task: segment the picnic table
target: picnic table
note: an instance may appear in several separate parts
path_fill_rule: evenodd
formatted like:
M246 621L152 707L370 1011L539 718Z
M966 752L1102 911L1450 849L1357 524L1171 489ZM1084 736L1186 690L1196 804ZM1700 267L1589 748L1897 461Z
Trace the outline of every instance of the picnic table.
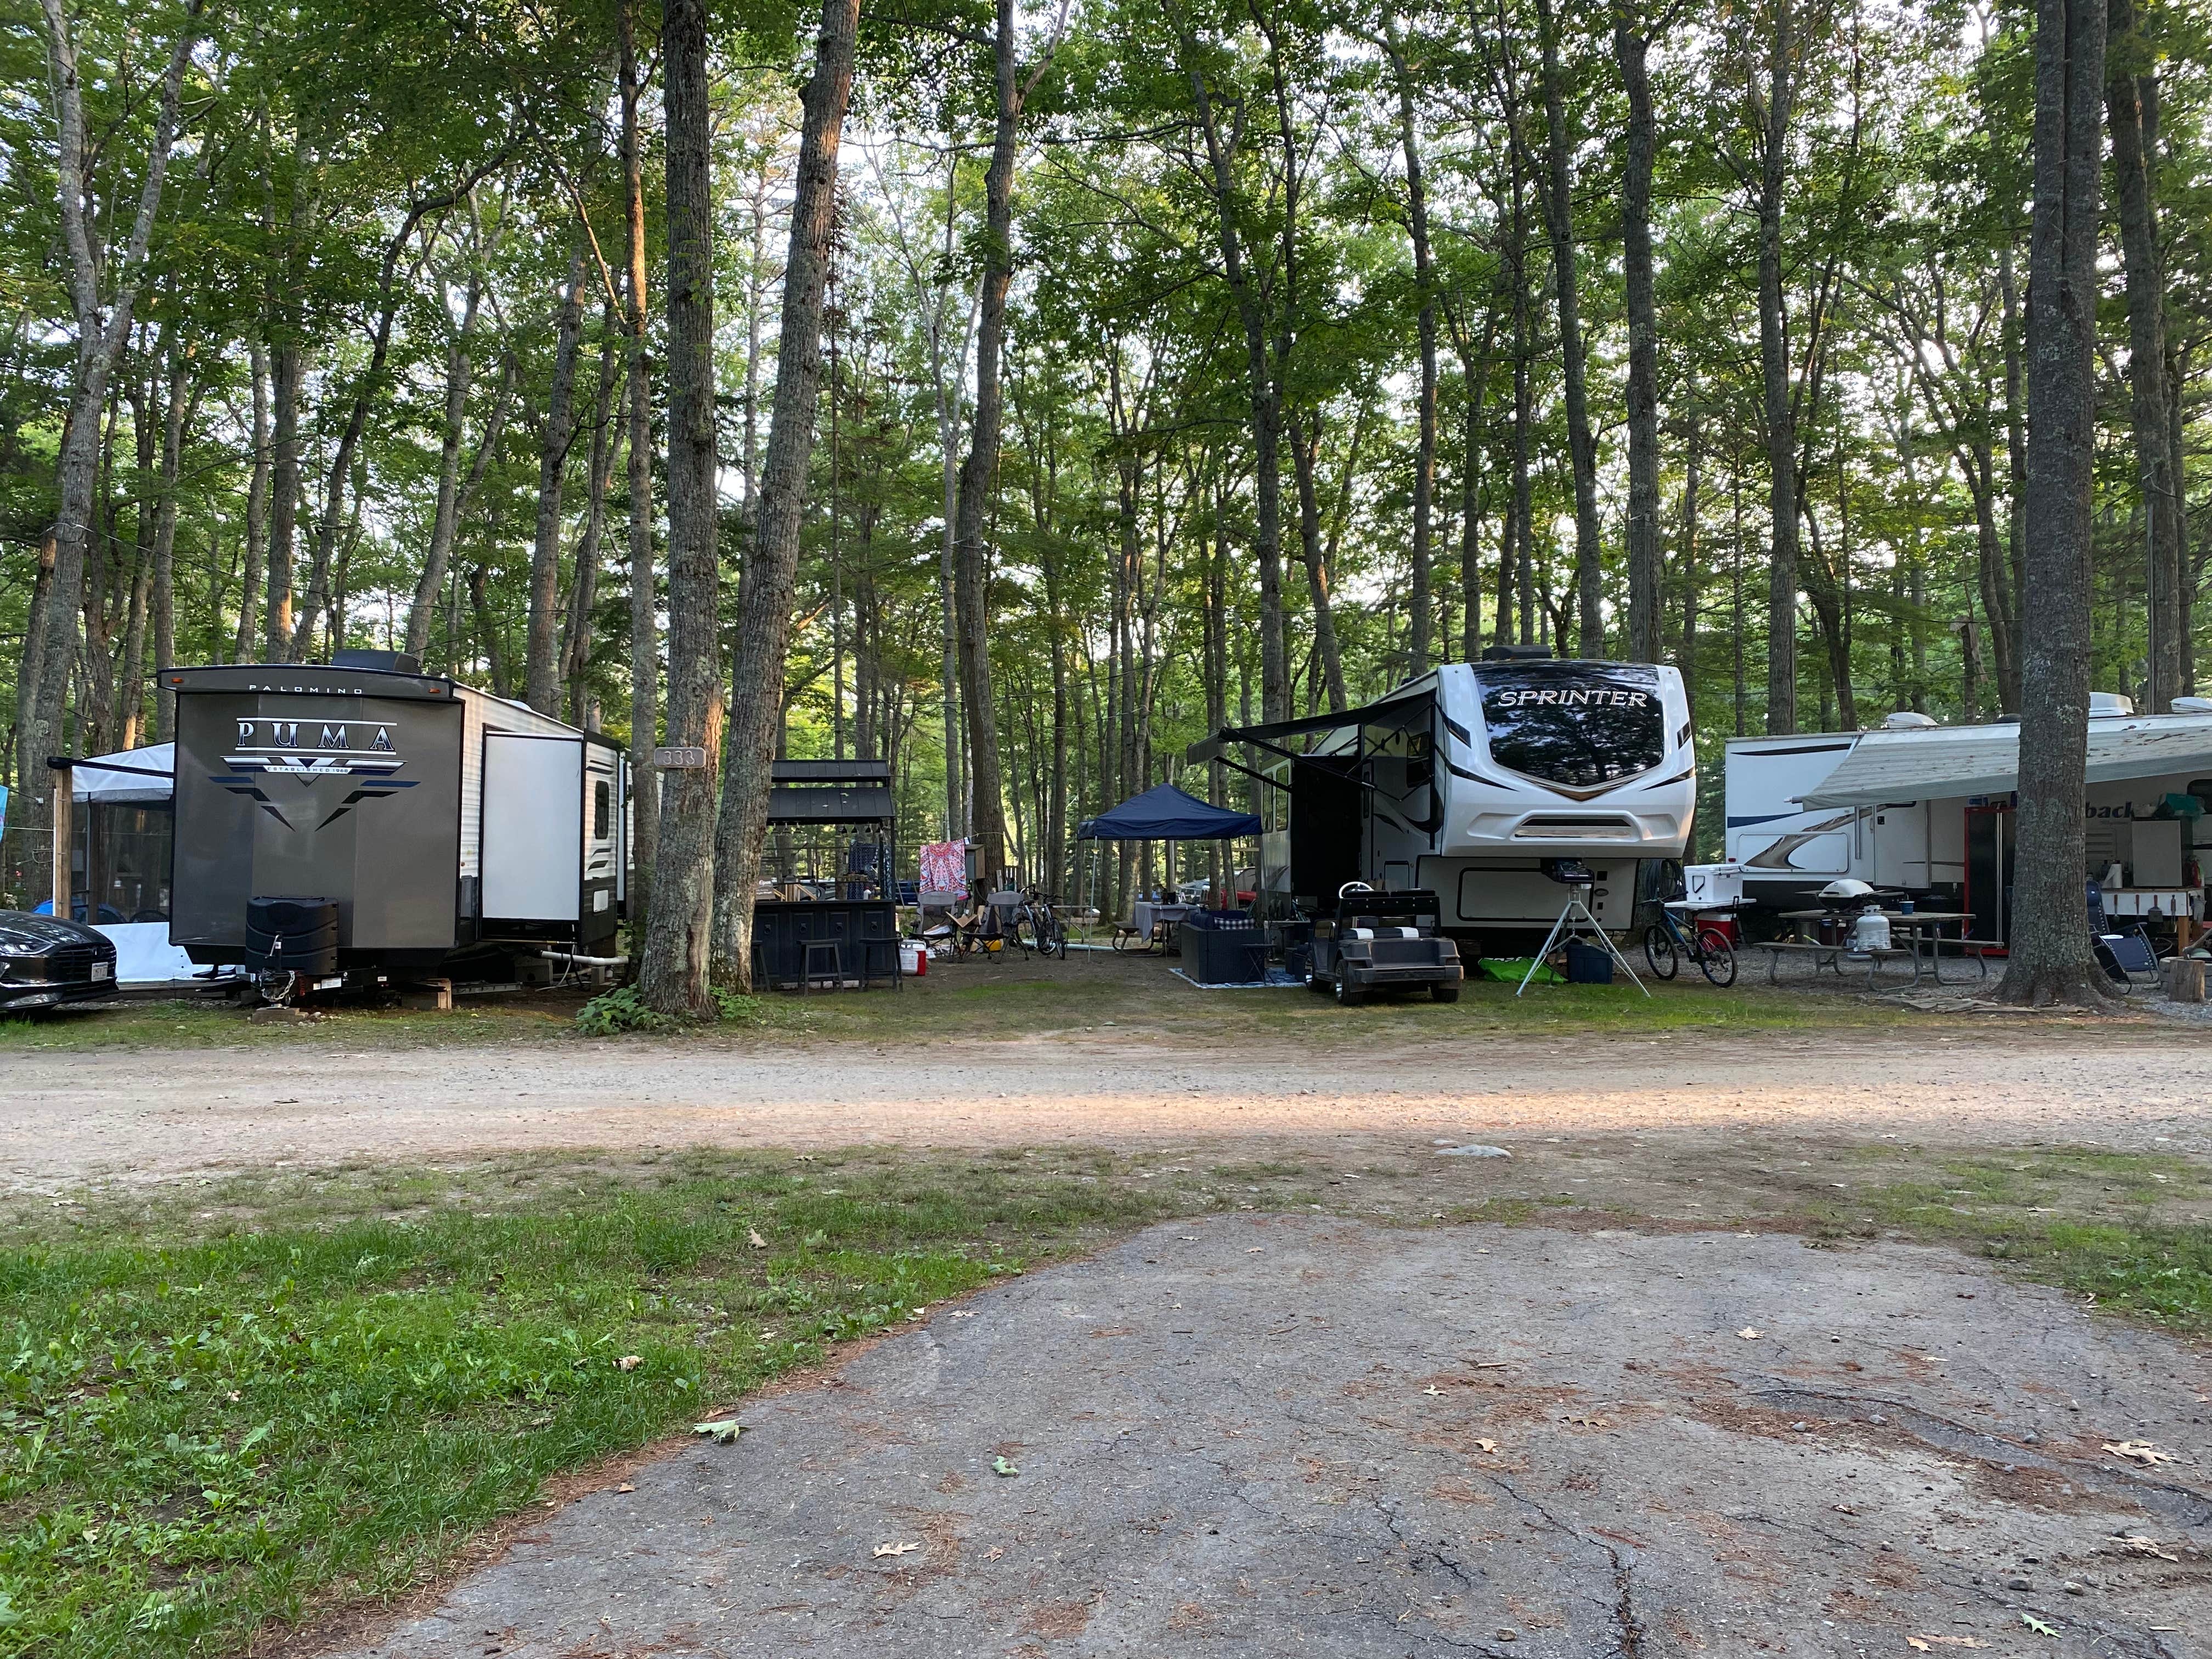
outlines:
M1912 984L1917 987L1924 972L1937 984L1942 984L1940 964L1944 928L1956 927L1962 956L1969 946L1964 930L1973 916L1969 913L1934 911L1917 908L1910 913L1885 907L1881 912L1888 921L1893 942L1901 935L1905 943L1863 953L1852 951L1848 942L1849 927L1863 912L1811 909L1780 913L1779 919L1792 925L1790 939L1765 942L1759 946L1770 954L1770 983L1778 978L1778 964L1784 953L1804 953L1812 956L1815 970L1825 965L1839 976L1844 957L1866 957L1869 988L1881 963L1903 955L1911 962ZM1831 945L1808 937L1808 924L1832 920L1845 923L1846 939ZM1977 951L1976 959L1984 979L1988 971L1985 956Z
M1147 951L1157 945L1164 949L1172 943L1175 927L1200 907L1178 902L1140 900L1133 902L1130 922L1117 930L1113 944L1116 949Z

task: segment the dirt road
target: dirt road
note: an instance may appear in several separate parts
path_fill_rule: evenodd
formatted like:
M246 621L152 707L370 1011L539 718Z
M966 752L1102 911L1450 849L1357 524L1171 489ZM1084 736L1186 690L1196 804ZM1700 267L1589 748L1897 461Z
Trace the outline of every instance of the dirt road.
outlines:
M1358 1051L1241 1037L1218 1047L1110 1030L1006 1041L920 1039L912 1046L722 1040L499 1042L474 1046L347 1049L322 1041L191 1051L10 1053L0 1095L0 1190L40 1191L84 1181L160 1179L226 1168L464 1158L516 1150L875 1143L977 1146L1071 1141L1129 1147L1190 1137L1474 1137L1587 1132L1723 1133L1753 1127L1832 1138L1905 1137L1927 1144L2075 1143L2129 1149L2212 1153L2203 1041L2193 1032L2118 1042L2094 1029L2043 1031L1993 1020L1984 1036L1922 1035L1909 1028L1839 1035L1461 1040Z

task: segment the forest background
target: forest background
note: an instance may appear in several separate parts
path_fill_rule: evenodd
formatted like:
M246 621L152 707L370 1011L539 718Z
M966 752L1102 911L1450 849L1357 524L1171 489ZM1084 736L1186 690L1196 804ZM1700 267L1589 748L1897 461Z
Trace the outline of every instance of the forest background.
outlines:
M1569 8L1534 0L1379 9L1348 0L1102 0L1032 6L920 0L861 11L812 331L791 335L786 268L817 20L775 3L667 10L699 34L697 92L670 88L659 8L500 0L12 4L0 32L0 786L12 788L0 904L42 896L44 756L94 754L167 736L157 665L324 659L339 644L418 651L428 667L651 748L695 625L726 693L748 662L740 586L757 550L781 359L820 353L811 447L794 447L797 550L775 722L780 753L890 760L905 842L976 833L1063 891L1079 819L1162 779L1237 804L1253 786L1223 767L1183 768L1183 746L1222 723L1339 708L1498 641L1680 666L1706 762L1698 847L1718 848L1720 745L1732 734L1856 728L1903 708L1957 721L2020 711L2022 677L2033 15L2020 6L1832 0ZM2156 709L2194 691L2212 513L2206 476L2208 15L2188 0L2111 0L2096 387L2092 681ZM672 404L707 408L714 586L672 551ZM714 308L697 353L670 333L669 190L700 179ZM692 99L699 145L671 133L670 102ZM1145 869L1109 868L1108 908ZM74 556L64 499L87 503Z

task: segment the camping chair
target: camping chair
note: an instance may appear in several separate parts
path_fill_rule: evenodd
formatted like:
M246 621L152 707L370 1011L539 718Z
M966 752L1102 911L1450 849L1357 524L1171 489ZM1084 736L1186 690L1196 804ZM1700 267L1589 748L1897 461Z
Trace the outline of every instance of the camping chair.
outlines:
M2100 965L2110 977L2128 989L2160 988L2163 981L2157 953L2140 924L2127 933L2107 933L2094 940L2094 952Z

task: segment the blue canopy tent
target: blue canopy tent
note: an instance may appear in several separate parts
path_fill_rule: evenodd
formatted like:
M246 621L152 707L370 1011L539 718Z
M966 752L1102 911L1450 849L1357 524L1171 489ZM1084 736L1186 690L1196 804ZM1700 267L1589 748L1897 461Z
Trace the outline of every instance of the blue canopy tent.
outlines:
M1162 783L1080 824L1077 837L1101 841L1179 841L1229 839L1260 834L1262 822L1257 815L1212 806L1172 785Z
M1187 841L1228 840L1260 834L1263 826L1258 815L1213 806L1170 784L1164 783L1128 799L1108 811L1082 822L1077 831L1077 838L1095 842L1164 841L1170 843L1169 866L1171 873L1174 865L1173 843ZM1094 854L1091 886L1096 896L1097 878Z

